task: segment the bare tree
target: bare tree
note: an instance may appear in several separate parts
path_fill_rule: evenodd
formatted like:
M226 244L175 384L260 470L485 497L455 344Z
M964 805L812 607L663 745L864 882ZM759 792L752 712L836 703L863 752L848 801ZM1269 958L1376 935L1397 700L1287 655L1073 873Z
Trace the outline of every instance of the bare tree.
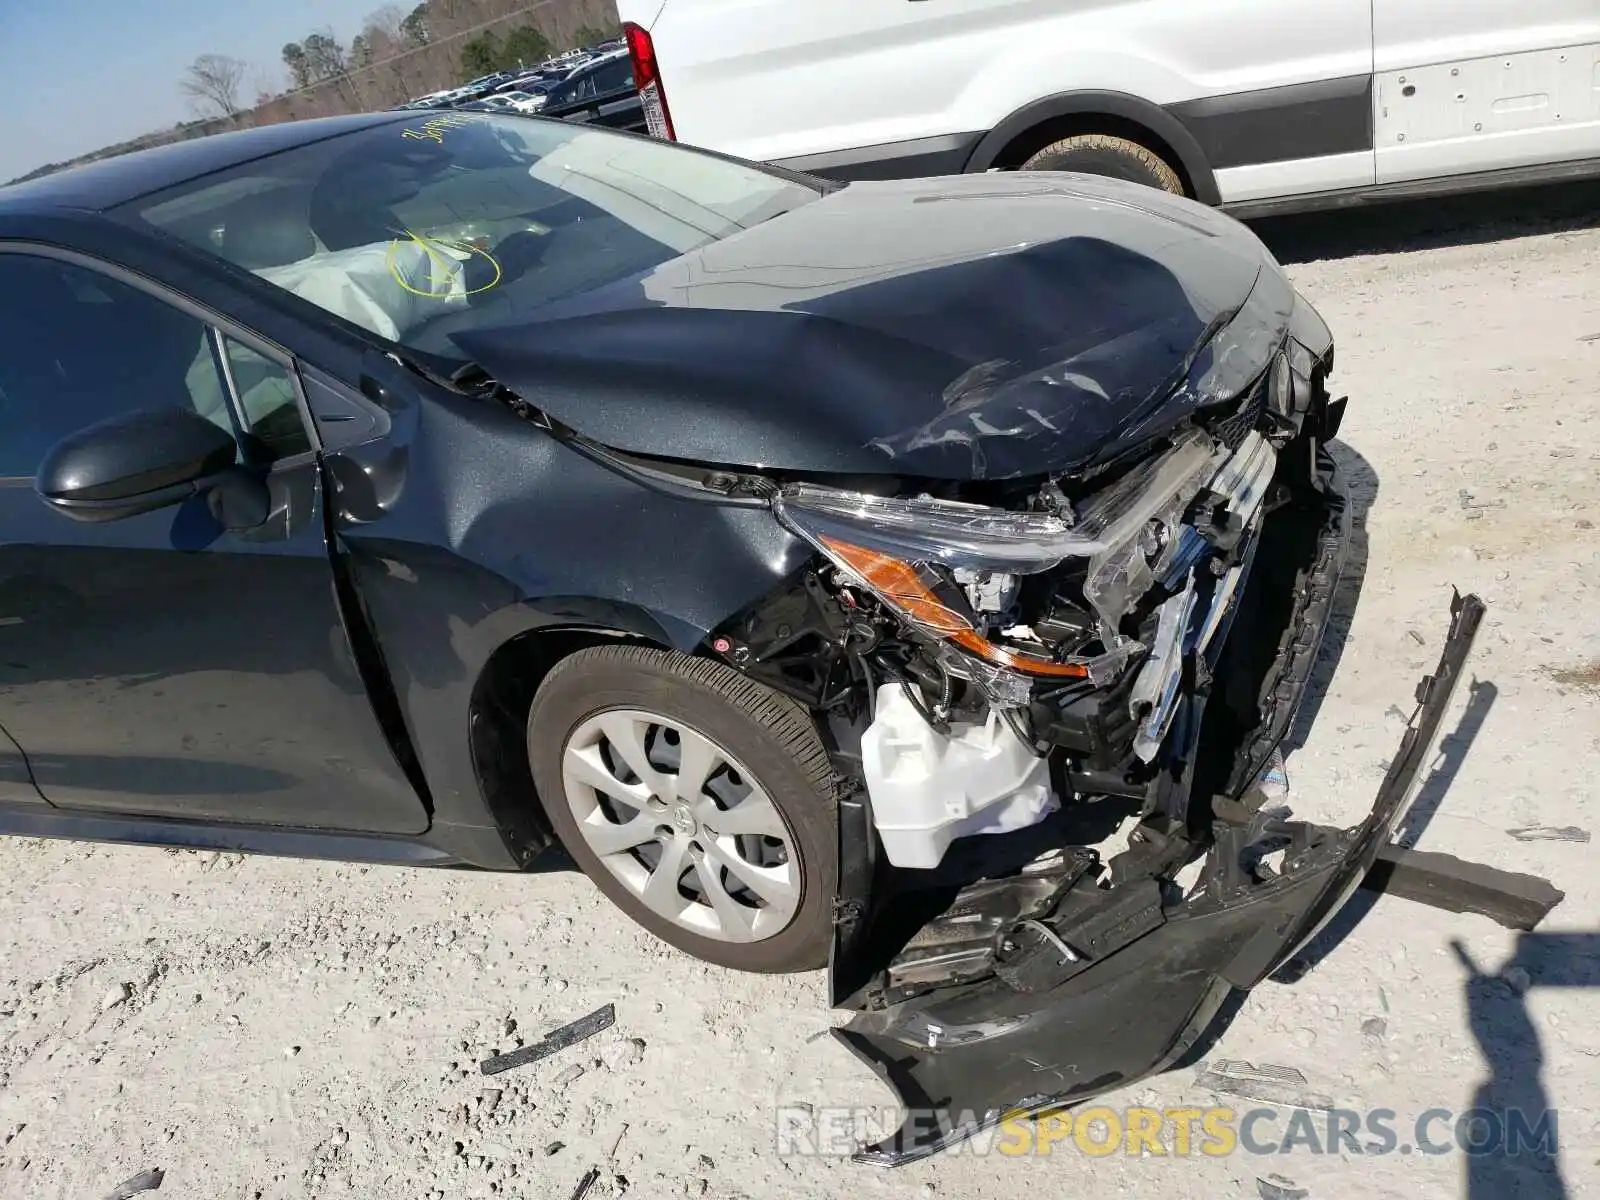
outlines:
M404 27L408 14L397 4L387 4L368 14L363 23L363 27L369 36L375 31L384 35L388 41L398 44L405 41L406 35Z
M180 89L191 98L191 103L202 116L235 117L241 110L239 89L248 64L236 58L214 54L202 54L188 67L186 75L180 82Z
M282 71L274 68L257 66L250 72L250 81L244 91L256 93L256 104L259 105L282 93L284 89L284 80Z

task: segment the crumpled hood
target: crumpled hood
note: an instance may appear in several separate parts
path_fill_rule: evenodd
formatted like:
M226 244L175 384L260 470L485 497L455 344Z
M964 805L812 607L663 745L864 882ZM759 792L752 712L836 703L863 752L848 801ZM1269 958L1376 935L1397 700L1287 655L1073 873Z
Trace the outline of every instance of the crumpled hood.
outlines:
M1183 364L1242 306L1262 276L1286 293L1288 284L1254 235L1219 212L1145 188L1087 176L1021 174L855 184L608 287L536 310L512 324L455 334L454 341L493 376L557 420L596 441L627 451L711 463L807 472L890 473L952 480L1014 477L1066 471L1169 427L1196 406L1181 384ZM1270 319L1288 325L1285 305L1273 304ZM1248 339L1258 349L1277 337Z

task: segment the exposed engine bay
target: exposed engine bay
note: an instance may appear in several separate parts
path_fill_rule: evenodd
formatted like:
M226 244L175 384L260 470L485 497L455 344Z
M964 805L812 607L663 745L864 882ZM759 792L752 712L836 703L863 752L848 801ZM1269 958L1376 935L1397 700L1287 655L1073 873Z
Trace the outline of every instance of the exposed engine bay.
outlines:
M873 719L862 735L864 774L890 862L901 867L937 867L945 832L1014 796L1025 758L1059 764L1061 791L1070 796L1147 793L1171 755L1162 753L1184 701L1185 662L1202 661L1225 627L1261 530L1278 451L1255 429L1230 446L1202 429L1191 429L1075 509L1053 481L1029 497L1016 525L1047 529L1057 537L1049 556L1071 555L1045 570L1010 570L1003 517L982 512L969 518L950 502L914 501L924 528L941 518L956 526L937 552L963 565L916 562L821 531L811 535L837 567L828 584L864 640L852 651L866 678L890 681L872 691ZM919 777L937 780L944 760L965 750L991 769L968 773L960 796L910 795L905 784ZM823 504L810 489L792 488L779 497L782 512L807 532ZM929 636L925 640L897 637L896 619ZM923 840L906 838L921 809ZM1032 568L1020 546L1009 558ZM1050 806L1035 804L1031 810L1041 818ZM1285 485L1274 502L1288 503Z
M1284 350L1246 393L1130 456L1075 478L1052 478L1010 488L990 483L987 504L947 495L852 491L811 482L787 482L772 500L778 518L819 550L818 569L721 630L711 647L743 670L804 701L833 734L841 760L870 796L873 825L891 867L935 870L956 839L1025 829L1067 805L1111 797L1138 802L1144 817L1187 823L1201 715L1268 525L1295 528L1313 555L1318 534L1344 512L1323 442L1337 427L1343 404L1329 402L1324 383L1332 351L1319 363L1298 343L1299 364ZM1230 763L1229 778L1248 776L1248 761Z

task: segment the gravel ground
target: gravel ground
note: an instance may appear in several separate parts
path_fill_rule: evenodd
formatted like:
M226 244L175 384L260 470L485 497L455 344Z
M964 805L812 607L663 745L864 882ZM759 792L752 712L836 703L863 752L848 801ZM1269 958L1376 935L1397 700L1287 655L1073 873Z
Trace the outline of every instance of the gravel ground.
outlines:
M98 1198L147 1167L167 1171L159 1197L568 1197L594 1166L593 1196L1013 1197L1019 1190L1171 1197L1600 1196L1600 1015L1600 891L1592 844L1508 832L1548 826L1600 831L1593 771L1600 745L1600 502L1599 230L1587 228L1600 191L1570 188L1441 205L1278 221L1260 227L1340 338L1338 385L1352 396L1342 452L1360 514L1356 577L1345 588L1310 736L1288 759L1296 813L1354 821L1368 805L1404 724L1399 712L1438 653L1452 584L1483 594L1491 611L1436 769L1405 832L1417 845L1547 877L1568 894L1540 934L1518 937L1487 922L1386 899L1359 903L1310 949L1298 981L1259 988L1207 1054L1300 1071L1313 1102L1395 1109L1400 1129L1428 1107L1514 1106L1559 1109L1560 1156L1513 1163L1455 1155L1087 1156L1062 1143L1048 1157L950 1156L893 1172L776 1153L775 1105L883 1105L887 1095L830 1042L822 976L761 979L700 966L633 929L580 877L562 870L522 877L364 867L18 840L0 846L0 1196ZM613 1001L616 1027L549 1060L485 1080L476 1061ZM1109 1103L1170 1107L1213 1102L1191 1067L1117 1094Z

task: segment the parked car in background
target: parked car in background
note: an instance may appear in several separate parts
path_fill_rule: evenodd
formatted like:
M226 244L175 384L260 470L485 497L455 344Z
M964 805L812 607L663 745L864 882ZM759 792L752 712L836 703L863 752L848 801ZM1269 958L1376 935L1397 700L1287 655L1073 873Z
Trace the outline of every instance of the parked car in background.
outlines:
M621 0L649 126L655 134L839 179L877 179L1019 168L1084 171L1135 181L1242 211L1327 205L1600 173L1600 5L1591 0L1440 4L1435 0L1307 0L1286 25L1280 3L1248 0L1221 7L1173 0L1047 4L1002 0L940 0L930 3L809 0L799 21L792 0Z
M446 93L447 104L457 104L491 95L515 78L515 74L510 72L496 72L462 84Z
M497 71L470 81L462 86L462 90L474 90L491 91L515 77L516 72Z
M546 78L536 73L520 77L500 87L495 94L505 94L511 92L522 92L533 95L543 96L556 87L561 80L554 78Z
M624 51L598 58L581 67L546 94L541 114L569 121L586 122L635 131L645 131L646 124L642 102L635 86L634 71L629 55Z
M542 111L548 101L545 94L541 93L521 91L507 93L502 93L501 97L509 102L508 107L513 111L529 114Z
M464 109L489 112L506 110L510 110L511 104L508 96L498 94L477 97L467 100L457 107Z
M440 91L413 98L394 107L398 109L410 108L421 109L442 107L448 104L453 91Z
M508 92L483 97L469 101L459 107L472 110L496 112L513 112L530 115L540 112L545 107L545 96L519 92Z

